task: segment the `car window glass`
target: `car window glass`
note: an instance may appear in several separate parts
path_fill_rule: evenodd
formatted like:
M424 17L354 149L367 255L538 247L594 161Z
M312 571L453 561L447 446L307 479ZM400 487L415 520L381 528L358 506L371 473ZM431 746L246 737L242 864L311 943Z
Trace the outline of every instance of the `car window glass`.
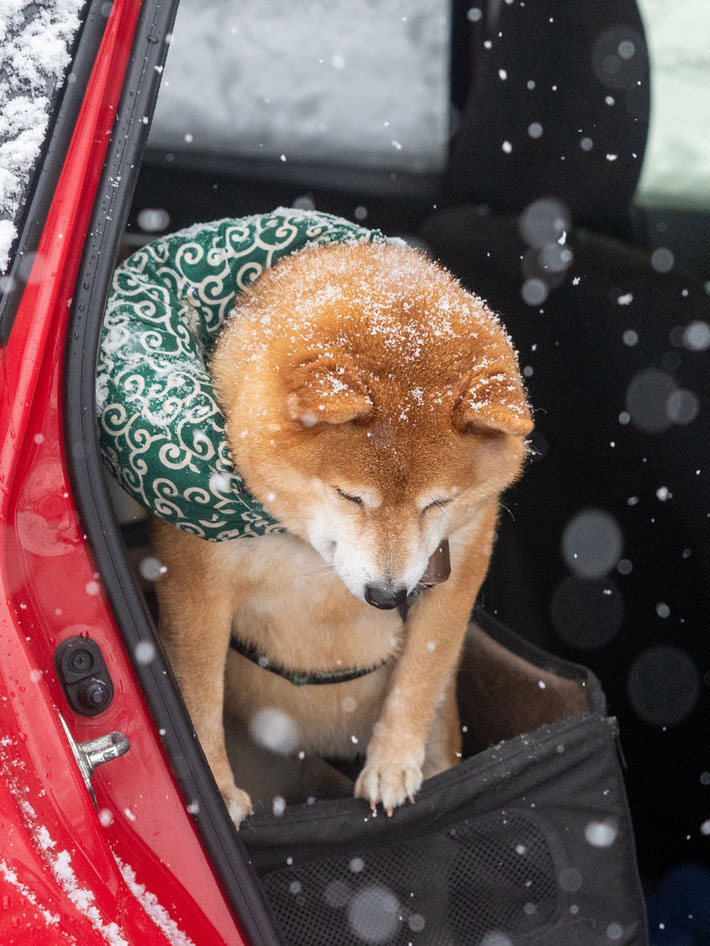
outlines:
M81 23L80 13L85 0L39 0L31 3L0 0L0 279L8 272L13 250L22 222L23 213L28 204L43 147L51 129L54 113L71 61L71 54Z
M638 193L639 203L710 207L710 44L710 7L705 0L684 0L671 4L661 0L639 0L650 51L652 102L649 141Z
M443 0L336 0L323 4L306 0L247 0L236 5L222 0L181 0L151 132L150 146L170 151L221 153L268 160L327 163L331 165L401 169L422 172L438 171L445 163L448 134L450 4Z

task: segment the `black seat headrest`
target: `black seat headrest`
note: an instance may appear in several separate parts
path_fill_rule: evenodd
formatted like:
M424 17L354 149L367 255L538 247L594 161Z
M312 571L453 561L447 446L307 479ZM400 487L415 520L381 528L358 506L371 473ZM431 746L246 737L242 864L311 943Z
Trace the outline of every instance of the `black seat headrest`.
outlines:
M481 9L455 6L461 19L454 29L469 31L472 82L452 147L445 182L445 204L486 203L494 210L518 213L539 197L553 196L565 202L575 223L611 231L625 221L641 169L648 128L650 98L648 53L641 19L635 0L594 0L593 4L560 0L492 1Z

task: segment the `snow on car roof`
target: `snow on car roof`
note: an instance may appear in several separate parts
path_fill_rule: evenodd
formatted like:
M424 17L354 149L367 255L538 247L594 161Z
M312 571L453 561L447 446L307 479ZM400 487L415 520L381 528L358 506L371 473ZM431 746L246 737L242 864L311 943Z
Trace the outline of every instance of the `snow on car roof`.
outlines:
M445 162L449 135L449 68L450 10L447 0L389 0L379 3L332 0L327 4L288 0L248 0L232 5L216 0L181 0L148 144L171 151L207 151L276 160L320 161L332 164L429 172L441 170Z
M28 191L49 124L55 93L63 85L65 73L70 63L70 50L80 23L79 12L84 0L0 0L0 276L5 274L9 264L12 244L17 235L17 223L29 195Z

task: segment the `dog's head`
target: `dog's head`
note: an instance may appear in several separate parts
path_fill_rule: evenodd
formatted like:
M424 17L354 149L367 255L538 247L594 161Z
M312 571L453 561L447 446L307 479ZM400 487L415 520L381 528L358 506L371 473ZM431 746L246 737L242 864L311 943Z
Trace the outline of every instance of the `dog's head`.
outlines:
M380 608L396 607L417 584L439 542L470 523L519 475L525 451L524 437L533 429L514 353L503 328L482 301L464 290L450 275L413 249L390 245L357 244L308 250L283 260L237 300L237 314L222 335L211 366L227 420L229 441L238 468L252 492L289 531L309 542L334 569L353 594Z

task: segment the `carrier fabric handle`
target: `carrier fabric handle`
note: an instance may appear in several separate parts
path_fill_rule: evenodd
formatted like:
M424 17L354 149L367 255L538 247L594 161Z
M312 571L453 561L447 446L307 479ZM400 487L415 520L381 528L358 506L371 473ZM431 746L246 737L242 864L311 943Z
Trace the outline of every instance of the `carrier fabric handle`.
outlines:
M248 492L232 461L225 435L225 420L215 396L207 365L218 331L233 308L235 296L280 259L309 245L386 241L384 236L328 214L281 208L271 213L196 225L148 244L119 265L113 278L104 320L97 368L96 395L101 450L104 463L123 488L145 509L183 530L214 542L284 531Z

